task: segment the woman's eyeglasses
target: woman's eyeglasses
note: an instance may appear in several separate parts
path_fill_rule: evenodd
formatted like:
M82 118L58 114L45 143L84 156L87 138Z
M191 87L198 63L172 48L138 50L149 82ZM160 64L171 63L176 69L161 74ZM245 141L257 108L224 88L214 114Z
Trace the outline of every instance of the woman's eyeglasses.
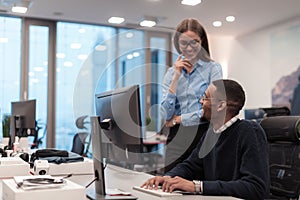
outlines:
M193 48L195 48L199 47L200 41L196 40L189 40L191 41L183 40L179 40L179 44L181 48L187 48L189 45Z

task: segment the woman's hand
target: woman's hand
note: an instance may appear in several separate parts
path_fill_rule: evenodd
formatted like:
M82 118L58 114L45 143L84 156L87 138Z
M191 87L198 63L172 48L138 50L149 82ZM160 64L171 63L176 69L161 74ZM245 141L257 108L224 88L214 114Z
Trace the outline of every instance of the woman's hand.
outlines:
M169 92L172 94L176 94L176 92L178 84L178 80L182 73L182 69L185 68L190 74L190 70L191 72L193 66L192 65L188 60L184 59L182 59L183 57L182 53L181 55L179 55L175 63L174 64L174 72L171 83L169 87Z
M191 71L189 70L191 70L193 66L187 59L183 59L183 55L181 54L180 54L174 64L174 69L175 71L174 76L180 76L182 72L183 67L184 68L189 72Z

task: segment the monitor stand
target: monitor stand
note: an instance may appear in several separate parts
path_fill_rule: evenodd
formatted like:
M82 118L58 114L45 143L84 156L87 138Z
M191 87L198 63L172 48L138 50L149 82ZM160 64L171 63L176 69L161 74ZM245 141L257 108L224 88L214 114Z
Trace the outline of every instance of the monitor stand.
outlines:
M90 118L91 128L92 146L93 158L95 179L94 186L86 190L86 194L89 199L96 200L107 200L116 199L120 200L127 199L137 199L137 197L131 195L127 196L121 195L106 195L104 169L102 157L101 140L100 121L99 117L95 117L93 116L91 117Z

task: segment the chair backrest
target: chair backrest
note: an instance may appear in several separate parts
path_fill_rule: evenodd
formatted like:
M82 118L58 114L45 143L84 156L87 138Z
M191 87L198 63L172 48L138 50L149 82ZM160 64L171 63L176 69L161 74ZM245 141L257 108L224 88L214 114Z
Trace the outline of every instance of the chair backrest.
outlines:
M72 147L71 152L77 153L78 154L84 156L85 142L88 135L88 133L86 132L79 132L74 135Z
M280 199L286 198L289 199L298 199L300 192L300 116L277 116L273 117L266 117L261 121L261 125L265 131L269 144L269 153L270 175L271 181L270 190L272 197L277 197Z

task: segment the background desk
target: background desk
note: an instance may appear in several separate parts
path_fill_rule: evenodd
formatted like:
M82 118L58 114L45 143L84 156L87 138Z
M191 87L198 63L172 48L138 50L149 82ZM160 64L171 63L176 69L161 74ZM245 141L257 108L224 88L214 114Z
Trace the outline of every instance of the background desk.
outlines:
M231 197L215 196L211 196L191 195L176 196L168 197L159 197L141 192L132 189L133 186L138 186L145 182L148 178L152 177L151 175L141 172L134 171L115 166L111 165L107 165L105 172L106 188L110 188L112 189L116 188L128 192L130 192L140 200L197 200L239 200L236 198ZM88 182L92 181L91 177L86 178L86 180L74 181L83 186L86 186ZM2 200L2 181L1 179L0 188L0 200Z

